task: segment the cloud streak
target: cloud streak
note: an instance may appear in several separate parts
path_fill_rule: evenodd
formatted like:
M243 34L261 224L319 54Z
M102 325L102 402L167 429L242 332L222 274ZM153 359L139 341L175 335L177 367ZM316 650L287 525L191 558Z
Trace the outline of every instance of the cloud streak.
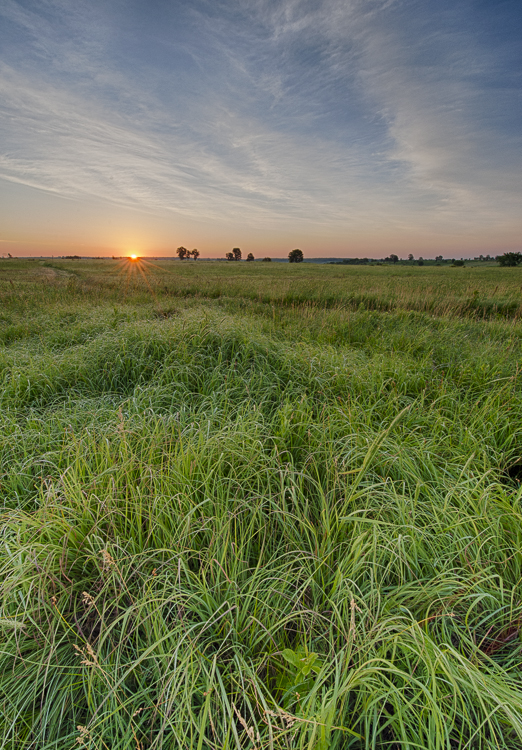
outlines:
M191 220L240 223L258 231L265 226L329 228L338 233L386 231L470 233L479 227L516 226L520 203L520 94L512 74L504 84L513 53L502 53L481 36L479 19L469 24L470 5L456 10L443 2L436 15L417 1L346 0L223 1L174 4L164 16L142 15L141 3L129 4L125 18L118 2L69 3L65 0L46 0L36 5L6 0L2 7L8 38L0 68L0 178L76 201L92 197L142 212Z

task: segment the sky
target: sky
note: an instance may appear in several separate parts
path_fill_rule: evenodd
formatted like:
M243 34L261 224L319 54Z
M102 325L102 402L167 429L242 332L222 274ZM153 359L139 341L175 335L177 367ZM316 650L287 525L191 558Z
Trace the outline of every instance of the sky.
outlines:
M0 255L113 255L172 256L179 245L200 250L201 258L221 257L236 246L257 256L285 257L296 246L308 257L383 257L387 255L465 257L522 250L522 3L518 0L173 0L0 0Z

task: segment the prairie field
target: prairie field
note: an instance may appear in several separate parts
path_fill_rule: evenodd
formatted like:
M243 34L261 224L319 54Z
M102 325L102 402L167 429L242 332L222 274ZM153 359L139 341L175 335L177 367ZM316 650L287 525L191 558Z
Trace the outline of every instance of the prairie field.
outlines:
M522 744L522 476L522 268L381 267L188 261L42 260L0 260L0 462L1 518L0 575L0 748L8 750L334 750L458 750L518 750Z

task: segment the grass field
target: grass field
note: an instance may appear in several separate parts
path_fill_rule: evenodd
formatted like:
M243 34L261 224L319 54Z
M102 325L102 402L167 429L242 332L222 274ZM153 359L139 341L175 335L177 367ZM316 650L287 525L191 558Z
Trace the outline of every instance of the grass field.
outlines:
M0 483L2 499L0 565L0 748L21 750L271 749L518 749L522 743L522 509L517 464L522 478L522 394L521 390L522 270L515 268L379 267L183 262L144 264L143 274L125 261L34 261L0 260Z

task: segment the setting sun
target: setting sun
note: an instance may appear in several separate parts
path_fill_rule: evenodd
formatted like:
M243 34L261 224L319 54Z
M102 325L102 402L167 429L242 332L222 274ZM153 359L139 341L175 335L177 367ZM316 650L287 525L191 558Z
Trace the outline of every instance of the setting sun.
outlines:
M134 254L128 257L130 258L128 259L133 260L137 260L138 258L138 256Z

